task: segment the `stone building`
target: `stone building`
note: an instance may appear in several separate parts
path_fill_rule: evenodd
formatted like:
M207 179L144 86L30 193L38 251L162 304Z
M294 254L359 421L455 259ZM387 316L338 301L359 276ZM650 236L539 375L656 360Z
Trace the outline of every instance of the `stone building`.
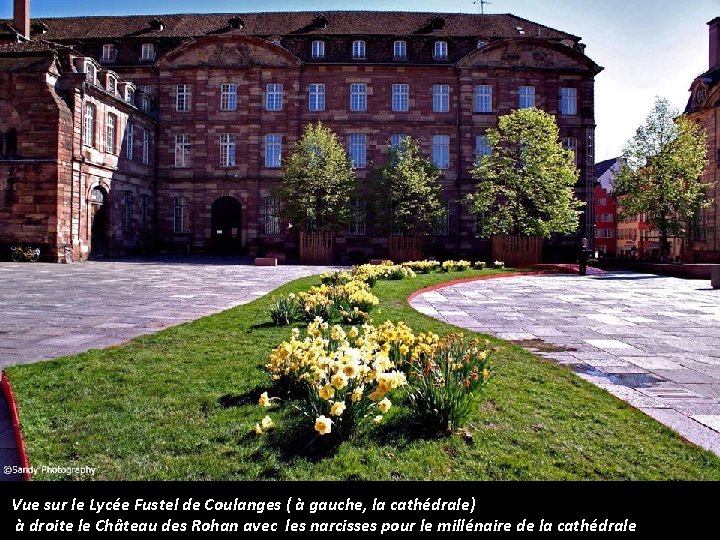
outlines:
M709 208L701 212L690 228L689 235L684 255L685 262L708 263L720 263L720 257L720 17L716 17L708 23L709 29L709 70L696 78L690 88L690 96L685 112L690 118L704 126L707 132L708 164L703 174L703 182L712 184L710 196L714 198L714 204Z
M59 246L70 243L78 256L96 253L91 232L104 228L110 254L129 253L146 246L158 249L260 254L273 251L296 255L296 231L281 218L277 192L282 155L288 152L306 124L320 120L336 132L349 151L360 179L366 179L375 165L387 159L387 145L408 135L420 140L425 151L443 171L442 179L449 212L425 244L429 255L488 256L489 242L476 234L481 224L459 200L474 187L469 171L479 153L487 152L484 130L515 108L536 106L556 115L564 145L574 150L580 174L578 197L591 202L593 189L594 78L602 69L586 56L580 38L512 15L485 15L383 12L295 12L230 14L60 18L32 22L29 42L23 42L23 19L5 25L18 33L19 44L7 45L4 56L16 63L24 48L47 47L46 58L58 71L52 102L68 109L67 119L22 120L52 133L66 129L73 134L72 152L78 159L57 175L58 192L86 189L75 200L80 209L78 234L72 233L71 202L59 199L40 210L47 225L58 220L56 236L46 242L57 255ZM364 215L365 201L353 201L353 223L335 242L339 258L382 256L388 239L376 238ZM98 99L97 128L102 134L108 114L116 115L117 155L85 143L87 95ZM22 221L31 209L21 203L19 179L5 195L0 221L2 242L41 240L4 225L7 220ZM17 86L0 95L1 127L6 125L4 106L25 115L24 94ZM127 121L135 125L132 143L140 151L142 133L149 133L149 156L144 166L139 156L126 159ZM88 206L94 184L102 187L104 205L112 210L96 228ZM593 230L592 204L588 204L578 235ZM16 130L28 157L33 149L26 132ZM117 82L121 100L106 90L109 77ZM90 65L101 84L88 83ZM36 197L32 179L23 188ZM7 173L0 169L0 186L7 184Z

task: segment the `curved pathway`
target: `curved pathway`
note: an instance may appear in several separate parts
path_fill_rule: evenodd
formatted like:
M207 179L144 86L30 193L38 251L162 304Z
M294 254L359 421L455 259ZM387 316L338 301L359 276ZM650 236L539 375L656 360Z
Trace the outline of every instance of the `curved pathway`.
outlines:
M318 266L296 266L254 267L250 258L226 257L156 257L66 264L0 262L0 369L16 364L34 362L119 344L142 334L153 333L165 328L249 302L294 279L336 269ZM0 472L0 480L22 479L18 474L5 474L5 466L16 466L20 464L9 408L0 392Z
M689 441L720 455L720 290L712 290L708 281L690 280L627 272L608 272L589 276L554 274L512 277L463 283L422 293L411 300L411 305L421 312L454 325L506 339L570 368L583 378L603 388L678 432Z

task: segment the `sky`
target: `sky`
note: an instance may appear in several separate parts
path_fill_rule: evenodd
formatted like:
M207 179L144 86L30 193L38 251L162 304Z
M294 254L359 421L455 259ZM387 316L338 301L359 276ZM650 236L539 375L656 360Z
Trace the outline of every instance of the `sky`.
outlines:
M485 13L510 13L580 37L587 46L585 53L605 70L596 77L595 93L596 145L596 162L620 155L624 145L634 134L652 107L656 96L665 97L682 112L689 96L688 89L694 78L708 69L708 31L707 22L720 15L720 0L491 0L484 8ZM263 11L326 11L344 9L463 12L478 13L480 7L471 0L365 0L355 5L326 0L233 1L229 0L106 0L102 2L95 0L31 0L31 16L35 18L65 16L110 15ZM0 19L12 17L12 0L0 0Z

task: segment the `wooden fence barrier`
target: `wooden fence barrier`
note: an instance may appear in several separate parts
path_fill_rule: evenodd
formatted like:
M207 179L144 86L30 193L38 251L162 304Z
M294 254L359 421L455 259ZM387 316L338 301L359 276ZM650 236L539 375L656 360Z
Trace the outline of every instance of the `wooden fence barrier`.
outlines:
M421 260L423 256L423 238L419 236L408 236L390 235L388 245L388 258L398 264L403 262Z
M333 233L328 231L313 232L309 233L300 231L300 259L303 264L310 264L327 265L332 264L333 247L334 241Z
M542 245L543 241L542 237L532 236L516 236L502 235L492 237L492 254L493 260L504 262L506 267L525 267L540 263L542 256Z

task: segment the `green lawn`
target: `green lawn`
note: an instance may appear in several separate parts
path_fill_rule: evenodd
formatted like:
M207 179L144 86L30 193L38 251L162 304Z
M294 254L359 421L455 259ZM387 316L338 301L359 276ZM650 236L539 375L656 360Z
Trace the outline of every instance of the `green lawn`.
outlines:
M436 438L424 436L413 424L399 399L382 427L333 448L292 426L295 415L286 406L271 413L279 428L258 438L251 429L267 412L256 405L258 395L269 388L269 379L263 369L270 349L289 336L289 329L270 326L265 297L252 303L132 341L125 345L8 369L19 406L23 432L33 465L88 466L97 468L94 479L451 479L720 479L720 458L687 443L665 427L561 367L507 343L493 361L494 377L484 391L469 426L472 440L458 436ZM405 299L414 290L451 279L490 274L492 270L422 275L414 279L378 282L373 291L381 299L380 312L372 312L376 324L387 319L406 321L415 331L430 330L443 334L457 329L422 315L409 307ZM280 288L276 294L301 291L320 280L307 277ZM38 475L38 479L54 479L58 476Z

